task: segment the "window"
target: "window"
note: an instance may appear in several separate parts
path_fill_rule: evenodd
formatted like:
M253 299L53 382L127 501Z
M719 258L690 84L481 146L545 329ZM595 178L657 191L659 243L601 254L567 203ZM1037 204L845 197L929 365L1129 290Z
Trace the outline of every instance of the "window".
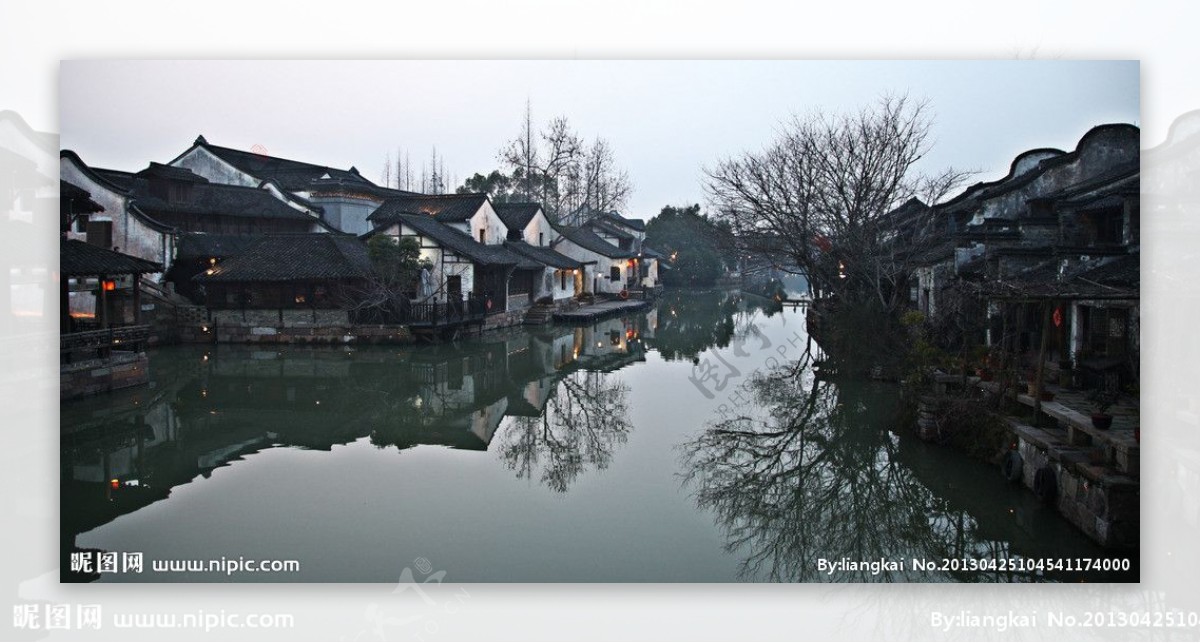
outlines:
M451 297L456 298L461 298L462 292L462 280L461 276L456 275L447 277L446 284L446 288Z
M562 291L567 289L567 270L560 270L560 279L561 287Z
M479 241L481 244L486 242L486 229L481 228L478 233Z
M621 269L617 266L613 266L610 270L610 281L619 281L621 278Z
M538 234L538 245L543 247L544 243L544 233L540 232Z

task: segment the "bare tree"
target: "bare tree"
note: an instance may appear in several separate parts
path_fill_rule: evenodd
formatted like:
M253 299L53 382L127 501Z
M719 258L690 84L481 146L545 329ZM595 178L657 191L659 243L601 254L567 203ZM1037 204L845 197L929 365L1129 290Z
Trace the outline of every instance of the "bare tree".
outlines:
M850 301L876 300L886 310L894 310L903 294L896 284L908 271L903 259L926 239L906 239L904 245L897 244L889 215L903 202L919 195L929 199L940 199L970 174L950 169L933 176L919 175L914 166L930 150L932 121L927 102L889 96L854 113L830 115L818 112L786 122L776 140L765 150L727 159L706 171L706 188L718 217L728 220L748 251L766 258L778 267L798 269L832 295Z
M390 154L386 155L382 173L382 183L384 187L390 187L393 179L393 168Z
M570 209L576 209L582 207L594 212L606 212L619 209L624 206L627 198L632 191L632 185L627 172L617 167L614 154L607 140L598 138L593 141L584 154L576 175L578 183L570 193L576 199Z
M551 219L560 220L585 207L599 211L615 209L623 206L632 189L628 173L618 167L611 145L605 139L597 138L589 145L571 126L566 117L552 119L539 133L535 130L530 107L528 102L520 133L506 145L499 156L517 187L514 200L534 200L540 202Z

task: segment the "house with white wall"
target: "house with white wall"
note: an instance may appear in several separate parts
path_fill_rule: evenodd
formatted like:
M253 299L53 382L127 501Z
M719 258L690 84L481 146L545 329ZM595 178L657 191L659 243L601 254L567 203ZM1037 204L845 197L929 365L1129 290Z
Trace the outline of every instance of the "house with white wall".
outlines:
M557 238L558 234L551 224L540 204L534 203L495 203L494 208L507 228L509 240L522 241L532 246L548 246Z
M482 296L491 302L489 313L497 313L527 307L532 304L534 275L541 273L545 266L514 253L501 244L481 244L460 228L447 225L428 215L393 213L376 221L376 228L371 235L382 234L396 239L413 238L419 243L421 260L432 265L431 276L432 292L424 296L431 296L435 302L459 301L466 295Z
M286 196L290 200L320 212L324 221L336 230L359 235L369 232L372 227L368 217L389 198L414 193L379 186L362 176L354 166L347 170L268 155L265 150L246 151L211 144L200 135L189 148L170 162L171 166L186 168L214 183L266 188Z
M432 195L412 194L389 198L368 218L376 224L395 215L420 215L430 217L447 226L459 230L480 244L489 245L502 245L508 237L508 230L486 193Z
M60 153L60 173L61 179L87 192L95 203L101 206L101 210L76 218L68 232L68 238L82 240L97 246L166 266L170 264L174 256L174 242L173 227L149 215L135 205L133 191L112 181L87 164L73 151L63 149ZM146 275L152 281L161 281L162 273Z
M534 276L534 300L539 301L548 298L559 304L569 301L582 291L584 267L583 263L556 251L548 246L531 245L523 241L508 241L504 247L516 254L534 262L542 268Z
M583 264L581 282L582 292L615 295L627 290L635 282L637 274L637 256L635 252L623 249L605 240L588 228L561 226L556 229L559 237L550 245L556 251Z

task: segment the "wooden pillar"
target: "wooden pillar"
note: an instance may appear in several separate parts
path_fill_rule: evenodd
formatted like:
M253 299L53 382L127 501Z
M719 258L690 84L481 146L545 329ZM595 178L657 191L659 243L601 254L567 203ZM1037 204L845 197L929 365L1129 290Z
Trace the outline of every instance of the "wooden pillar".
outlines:
M1035 427L1041 410L1041 396L1044 385L1044 364L1048 341L1052 326L1052 319L1053 301L1047 300L1042 303L1043 320L1037 362L1035 370L1034 411L1034 423Z
M135 273L132 276L133 293L132 297L133 307L133 324L138 326L141 322L141 290L140 286L141 278L141 274Z

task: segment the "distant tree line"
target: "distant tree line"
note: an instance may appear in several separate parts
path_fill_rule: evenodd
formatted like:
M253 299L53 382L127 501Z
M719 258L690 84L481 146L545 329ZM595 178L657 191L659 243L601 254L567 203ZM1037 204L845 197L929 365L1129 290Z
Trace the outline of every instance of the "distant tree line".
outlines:
M671 286L700 287L711 286L729 269L736 267L737 252L729 223L714 219L703 213L698 204L684 207L666 206L646 226L646 245L668 255L670 268L659 273L664 285Z

